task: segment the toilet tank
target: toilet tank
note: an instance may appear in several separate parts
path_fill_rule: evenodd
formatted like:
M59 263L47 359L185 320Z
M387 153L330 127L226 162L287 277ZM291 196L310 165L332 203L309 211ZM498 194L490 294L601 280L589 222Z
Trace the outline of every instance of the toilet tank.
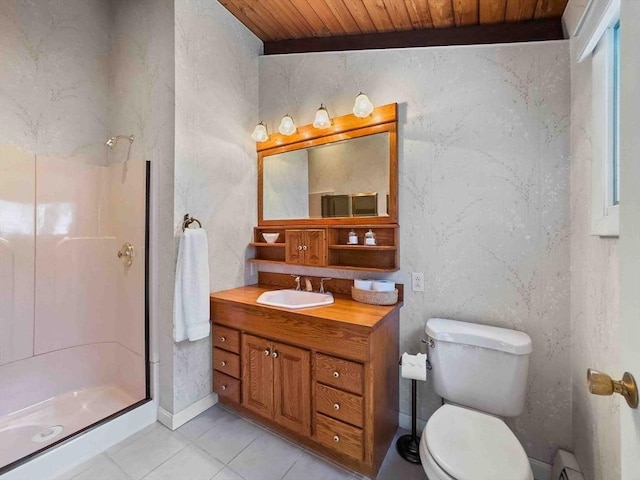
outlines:
M532 350L531 339L527 334L518 331L496 327L440 318L430 318L426 324L426 334L433 340L428 348L428 357L432 367L431 374L433 378L435 391L447 401L503 417L517 416L523 411L527 382L529 357Z

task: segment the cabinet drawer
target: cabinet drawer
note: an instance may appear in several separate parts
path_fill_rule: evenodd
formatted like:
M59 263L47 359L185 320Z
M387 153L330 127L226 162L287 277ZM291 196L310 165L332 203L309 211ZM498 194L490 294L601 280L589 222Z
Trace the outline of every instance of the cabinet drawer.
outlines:
M236 353L240 353L240 332L220 325L214 324L213 331L213 337L212 342L214 347L222 348L222 349Z
M316 429L317 441L321 444L355 459L361 462L363 455L363 431L360 429L317 413L316 416Z
M363 395L363 365L358 363L345 360L319 353L315 355L315 375L316 381L348 391L359 395Z
M316 384L315 396L316 402L316 410L323 414L359 427L363 427L363 398L359 396L355 395L320 384Z
M219 395L219 397L238 403L240 403L240 380L234 378L217 371L213 371L213 391Z
M214 369L236 378L240 378L240 362L239 355L217 348L213 348L213 365Z

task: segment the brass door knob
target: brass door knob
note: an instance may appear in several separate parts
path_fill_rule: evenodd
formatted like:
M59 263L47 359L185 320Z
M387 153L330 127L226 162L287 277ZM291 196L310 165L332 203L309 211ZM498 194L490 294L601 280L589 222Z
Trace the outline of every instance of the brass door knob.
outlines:
M610 376L596 370L587 369L587 381L590 393L597 395L613 395L613 393L619 393L624 397L630 408L637 408L638 404L638 392L635 380L629 372L624 372L622 380L617 381L612 380Z

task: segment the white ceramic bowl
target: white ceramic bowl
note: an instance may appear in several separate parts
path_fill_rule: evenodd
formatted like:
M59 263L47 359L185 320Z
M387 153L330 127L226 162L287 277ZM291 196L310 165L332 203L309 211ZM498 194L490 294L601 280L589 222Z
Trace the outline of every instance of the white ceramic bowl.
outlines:
M279 233L262 233L263 238L264 238L267 243L275 243L279 236Z

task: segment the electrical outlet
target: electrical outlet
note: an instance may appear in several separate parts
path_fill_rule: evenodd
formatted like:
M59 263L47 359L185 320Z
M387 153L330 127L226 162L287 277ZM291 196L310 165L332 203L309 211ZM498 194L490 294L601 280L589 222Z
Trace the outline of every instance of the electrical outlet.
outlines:
M412 291L415 292L424 292L424 273L420 272L412 272L411 276L412 282Z

